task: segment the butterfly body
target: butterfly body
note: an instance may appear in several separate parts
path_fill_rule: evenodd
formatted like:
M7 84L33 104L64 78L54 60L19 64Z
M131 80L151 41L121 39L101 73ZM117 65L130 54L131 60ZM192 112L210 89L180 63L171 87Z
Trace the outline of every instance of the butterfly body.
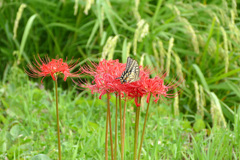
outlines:
M121 80L120 81L122 84L127 83L129 83L137 81L141 78L139 78L140 71L139 66L136 60L133 59L129 57L128 56L127 61L126 68L122 74L121 77L116 78Z

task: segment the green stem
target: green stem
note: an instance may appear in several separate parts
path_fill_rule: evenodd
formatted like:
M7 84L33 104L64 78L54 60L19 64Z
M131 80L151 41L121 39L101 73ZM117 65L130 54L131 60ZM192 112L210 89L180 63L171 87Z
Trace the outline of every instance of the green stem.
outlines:
M110 105L109 101L110 99L110 94L108 91L107 95L108 101L108 106L107 110L108 114L109 128L110 132L110 137L111 151L111 159L113 160L113 142L112 135L111 120Z
M108 106L107 108L107 112L106 125L105 140L105 160L108 160L108 123L109 119L108 112ZM109 103L109 99L107 95L107 106L111 105Z
M135 124L135 128L134 143L134 160L138 159L137 158L137 148L138 144L137 146L138 142L138 134L139 120L140 107L136 107L136 115Z
M117 137L118 133L117 135L117 128L118 130L117 125L117 117L118 113L117 115L118 109L117 111L118 106L117 108L118 102L118 98L116 94L116 107L115 120L115 148L114 155L114 159L117 160Z
M123 153L124 155L123 148L122 144L123 142L123 133L122 120L122 111L121 98L121 92L119 92L119 101L120 115L120 125L121 139L121 160L123 160Z
M58 105L58 94L57 85L58 87L57 80L57 76L55 76L55 87L56 101L56 108L57 122L57 127L58 141L58 148L59 160L61 160L61 148L60 137L60 133L59 120Z
M139 151L138 156L138 160L140 160L140 156L143 142L144 136L146 125L148 114L150 104L151 94L150 95L149 102L147 108L145 117L143 129L141 139Z
M127 97L125 94L125 99L123 113L123 139L122 144L123 152L122 156L124 160L124 151L125 137L125 128L126 114L126 107Z

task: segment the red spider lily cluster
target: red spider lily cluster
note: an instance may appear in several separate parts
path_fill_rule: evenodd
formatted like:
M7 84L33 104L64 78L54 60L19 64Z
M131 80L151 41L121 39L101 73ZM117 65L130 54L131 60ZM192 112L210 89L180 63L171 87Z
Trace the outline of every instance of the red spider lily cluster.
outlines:
M127 96L127 97L131 99L135 99L135 102L136 106L140 106L140 104L138 104L138 98L147 95L147 103L149 103L149 100L151 93L155 99L154 101L157 102L161 96L168 97L166 96L172 95L167 93L168 91L173 89L173 87L171 86L164 85L164 81L165 75L161 77L157 76L153 78L150 78L150 74L151 74L150 70L141 66L139 67L140 69L140 80L136 81L137 82L127 83L121 84L119 79L115 78L120 77L124 70L125 70L126 64L121 63L120 64L118 60L102 60L98 65L94 63L92 63L91 67L90 65L83 67L82 68L83 73L94 77L94 79L91 84L87 83L80 85L81 87L91 89L92 93L96 92L100 94L100 98L101 100L101 96L107 93L120 93L124 92Z
M127 83L121 84L120 80L115 78L120 77L126 67L126 64L121 63L117 60L106 60L104 59L97 64L92 62L91 61L91 65L87 65L81 68L82 72L78 71L73 73L69 73L77 66L78 60L74 63L69 63L64 62L62 58L58 59L54 59L50 60L49 57L40 58L38 54L39 62L35 57L35 62L33 62L34 66L32 65L28 65L29 71L24 70L29 76L37 78L38 77L43 77L41 83L46 76L51 76L54 81L56 80L55 76L59 74L64 74L64 81L66 81L67 77L79 77L83 73L95 77L91 84L87 83L81 84L80 82L78 85L84 88L91 89L92 93L96 92L100 94L99 98L101 99L102 95L109 93L121 93L125 93L129 99L135 99L136 106L141 106L138 103L138 99L143 96L147 95L147 103L149 103L149 100L151 93L155 99L154 101L157 102L161 96L168 97L173 94L166 93L176 87L177 85L173 86L165 85L164 84L165 73L163 76L157 76L153 78L150 78L151 71L147 68L140 67L140 78L137 82Z
M122 84L119 79L125 70L126 68L126 64L121 63L117 60L106 60L104 59L97 64L92 62L90 65L86 65L76 72L71 73L72 70L77 66L78 62L72 63L72 59L69 64L61 58L59 59L54 59L50 60L49 56L42 58L38 55L39 61L35 57L35 62L33 62L33 65L28 65L29 71L25 70L25 71L29 76L37 78L38 77L43 77L41 83L46 76L51 76L55 83L56 103L57 123L59 159L61 159L61 150L60 133L59 124L58 103L57 78L59 74L64 74L64 81L66 81L67 77L78 77L82 74L95 77L91 83L78 83L79 86L85 88L90 89L93 93L95 92L100 94L99 98L101 99L102 95L107 93L108 101L106 124L105 154L105 158L108 159L108 125L110 130L111 154L113 160L113 145L112 140L111 121L110 108L109 97L110 93L115 93L116 95L120 95L119 100L119 106L121 106L121 96L123 97L125 92L126 99L134 99L136 106L135 134L134 141L134 160L137 156L137 143L139 120L140 110L139 105L140 107L139 101L142 96L147 96L147 101L148 105L144 122L143 132L140 147L141 152L141 150L148 112L149 107L149 103L151 95L155 98L154 101L157 102L162 96L170 98L178 94L170 94L169 91L177 87L181 83L176 83L173 85L168 85L164 84L165 73L161 77L156 75L154 78L150 78L151 72L147 67L145 68L139 66L140 71L139 76L139 80L130 83L128 82ZM125 131L125 119L126 103L125 103L123 112L123 116L121 116L122 111L120 107L120 116L121 124L120 122L121 132L121 158L123 158L124 149ZM117 133L117 111L117 100L116 102L116 110L115 133ZM117 134L115 134L115 141L117 138ZM117 147L114 148L117 150ZM117 144L117 140L115 143Z
M72 59L68 65L66 61L65 63L62 58L58 59L54 59L50 60L49 57L46 56L44 60L44 58L40 58L40 57L38 54L39 61L34 57L35 58L35 62L33 62L34 66L29 64L28 66L29 70L30 71L25 70L26 73L30 76L35 78L42 77L43 77L41 83L45 77L50 75L55 82L55 76L58 74L63 74L64 76L64 81L66 81L67 77L79 77L80 74L79 71L72 73L70 73L76 66L78 62L72 63Z

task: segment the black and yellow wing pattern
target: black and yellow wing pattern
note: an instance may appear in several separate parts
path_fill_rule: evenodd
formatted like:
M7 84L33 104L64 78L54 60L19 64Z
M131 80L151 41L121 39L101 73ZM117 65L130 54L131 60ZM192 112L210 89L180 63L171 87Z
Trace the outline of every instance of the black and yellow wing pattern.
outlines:
M139 80L139 76L140 72L139 66L136 60L133 59L129 57L128 56L127 61L126 68L124 72L122 73L121 77L116 78L121 80L119 81L123 84L124 83L129 83L134 82Z

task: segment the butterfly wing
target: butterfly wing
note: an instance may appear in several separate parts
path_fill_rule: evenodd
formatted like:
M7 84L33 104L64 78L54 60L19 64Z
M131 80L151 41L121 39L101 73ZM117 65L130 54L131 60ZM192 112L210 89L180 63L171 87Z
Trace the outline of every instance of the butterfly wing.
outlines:
M139 76L140 72L139 66L136 60L133 60L130 67L129 68L129 74L126 81L130 83L133 82L138 81L139 80Z
M128 83L134 82L138 80L139 80L139 75L140 71L139 66L136 60L133 59L129 57L127 58L127 62L125 70L122 74L121 77L116 78L121 80L119 81L122 83L123 83L130 82Z

